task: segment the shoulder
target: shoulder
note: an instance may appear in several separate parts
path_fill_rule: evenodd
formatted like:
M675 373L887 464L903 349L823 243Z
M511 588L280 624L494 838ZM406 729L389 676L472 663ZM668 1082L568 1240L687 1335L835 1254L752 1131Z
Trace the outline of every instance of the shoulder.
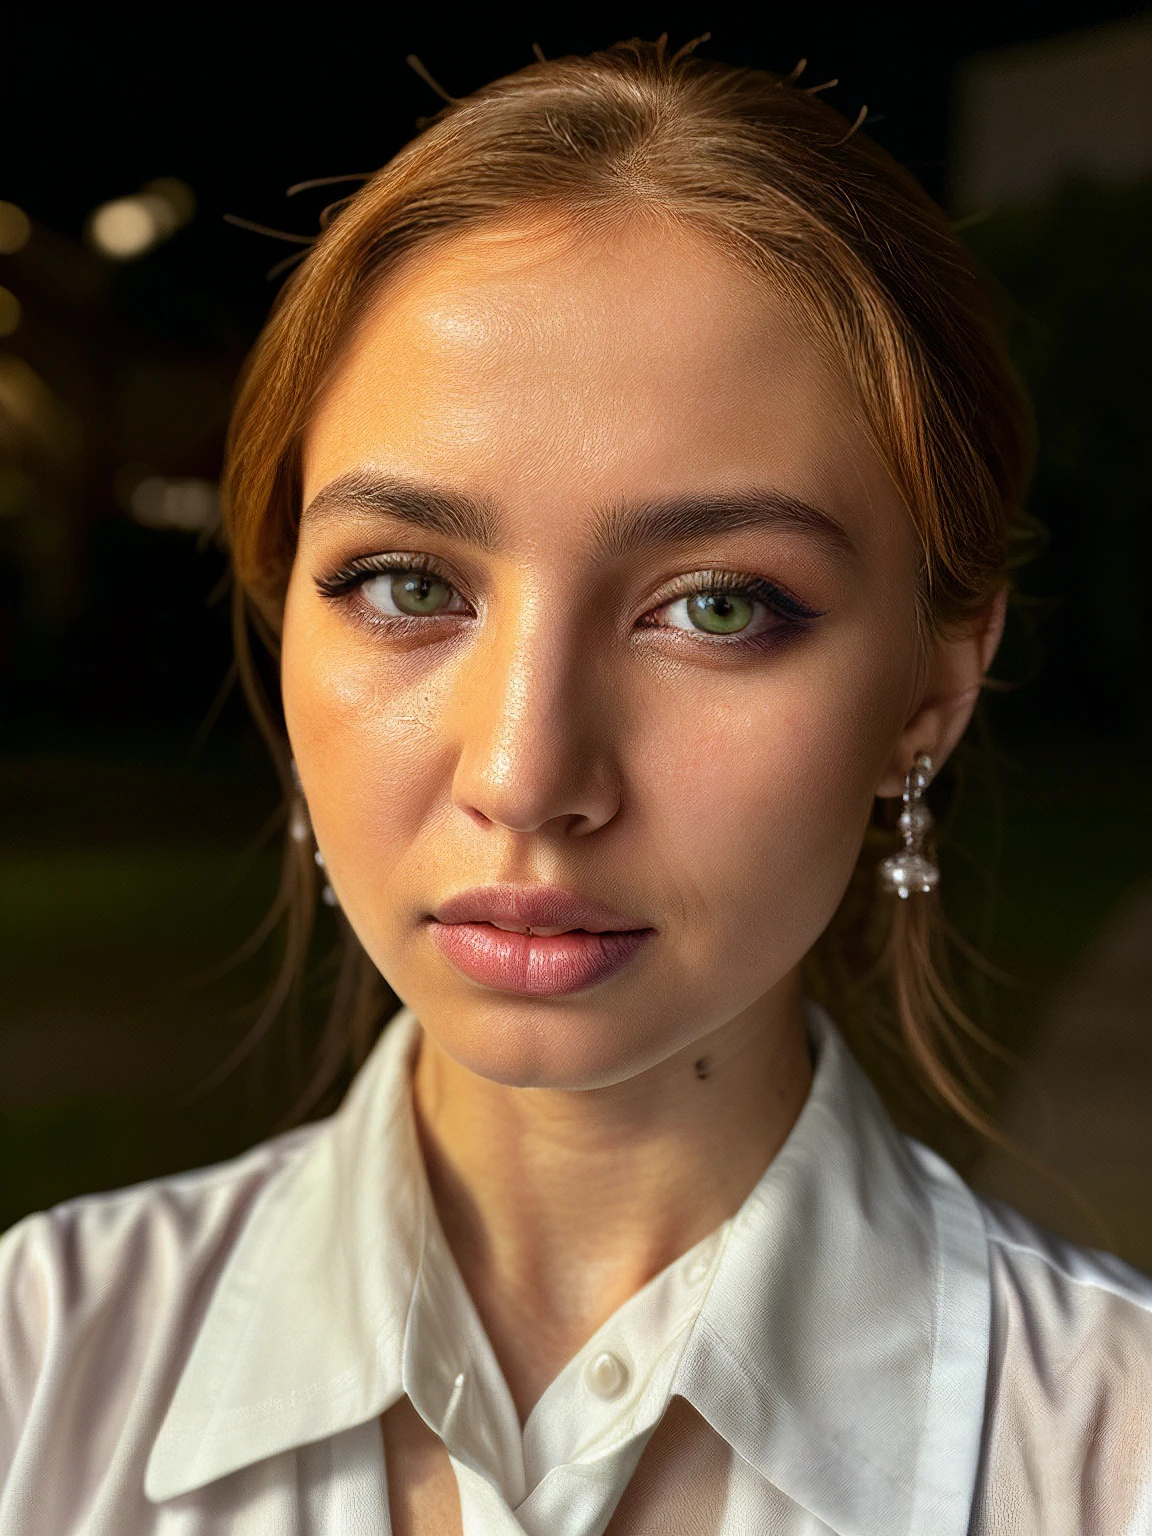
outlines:
M1111 1255L1084 1249L1051 1234L998 1202L980 1201L988 1241L991 1311L989 1390L985 1440L988 1529L1013 1528L1030 1498L1071 1529L1128 1531L1145 1528L1133 1522L1152 1512L1152 1279Z
M1000 1201L979 1199L994 1268L1005 1282L1024 1290L1038 1286L1043 1292L1076 1298L1085 1306L1103 1306L1105 1297L1112 1296L1124 1307L1132 1307L1152 1330L1152 1278L1114 1255L1080 1247L1044 1229Z
M0 1488L36 1422L59 1424L69 1402L99 1401L106 1428L120 1415L159 1406L171 1391L213 1288L258 1198L278 1172L298 1157L318 1129L311 1126L269 1142L228 1163L110 1193L80 1198L25 1219L0 1238Z
M248 1208L273 1176L311 1140L318 1128L310 1126L257 1147L232 1161L111 1192L77 1198L22 1220L0 1238L0 1294L4 1299L3 1322L14 1321L9 1309L15 1294L35 1303L32 1312L87 1311L107 1300L108 1289L128 1275L136 1286L147 1279L178 1291L187 1277L227 1251Z
M1091 1339L1103 1343L1113 1333L1123 1332L1130 1343L1144 1350L1144 1365L1152 1364L1152 1279L1113 1255L1083 1248L1046 1231L1001 1202L980 1200L988 1242L993 1308L1003 1329L1027 1324L1035 1347L1053 1365L1076 1356Z

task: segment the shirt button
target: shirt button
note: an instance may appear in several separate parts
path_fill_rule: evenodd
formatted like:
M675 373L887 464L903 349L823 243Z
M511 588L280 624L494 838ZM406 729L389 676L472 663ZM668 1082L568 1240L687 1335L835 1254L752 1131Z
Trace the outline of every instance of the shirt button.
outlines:
M601 1400L610 1401L619 1397L628 1385L629 1373L626 1365L615 1353L603 1350L591 1359L585 1369L585 1377L589 1390Z
M705 1280L710 1270L710 1260L703 1258L697 1258L687 1269L685 1278L690 1285L697 1286Z

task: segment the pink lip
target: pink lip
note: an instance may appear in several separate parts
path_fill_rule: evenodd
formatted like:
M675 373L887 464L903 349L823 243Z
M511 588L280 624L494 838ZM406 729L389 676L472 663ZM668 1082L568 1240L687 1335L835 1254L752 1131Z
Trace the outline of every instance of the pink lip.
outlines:
M604 904L560 887L497 885L459 893L443 903L431 917L431 936L449 963L471 979L491 989L529 996L563 995L592 986L622 968L656 931L651 927L637 924ZM532 932L536 928L563 929L551 936ZM520 932L498 927L498 923L515 925Z

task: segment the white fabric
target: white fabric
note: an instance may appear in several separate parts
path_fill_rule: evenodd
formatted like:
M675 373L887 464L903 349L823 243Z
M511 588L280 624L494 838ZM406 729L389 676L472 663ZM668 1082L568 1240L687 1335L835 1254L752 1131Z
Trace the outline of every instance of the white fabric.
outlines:
M458 1479L465 1536L597 1536L606 1529L691 1536L1085 1536L1152 1536L1152 1283L1118 1261L1052 1240L1013 1213L981 1203L936 1156L899 1136L830 1022L813 1009L809 1027L818 1059L812 1092L787 1142L736 1216L622 1307L548 1388L521 1431L504 1380L434 1218L416 1140L408 1086L417 1023L406 1014L390 1025L338 1114L223 1166L69 1204L20 1224L0 1242L0 1533L4 1536L338 1536L388 1536L387 1486L379 1415L406 1394L447 1446ZM626 1388L611 1401L596 1395L585 1369L606 1350L627 1368ZM689 1431L676 1439L679 1408L691 1404Z

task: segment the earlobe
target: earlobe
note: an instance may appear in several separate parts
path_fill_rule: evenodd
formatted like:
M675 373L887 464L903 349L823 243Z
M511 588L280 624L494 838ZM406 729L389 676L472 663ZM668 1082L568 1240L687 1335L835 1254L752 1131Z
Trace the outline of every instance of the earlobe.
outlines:
M987 674L998 651L1005 628L1009 590L1008 586L1004 585L996 593L989 607L983 631L981 653L981 678Z
M928 754L938 769L959 743L974 711L986 673L995 656L1004 630L1008 588L1000 588L977 623L954 636L941 636L936 640L918 706L902 731L894 753L876 789L877 798L893 798L902 795L905 779L918 752Z

